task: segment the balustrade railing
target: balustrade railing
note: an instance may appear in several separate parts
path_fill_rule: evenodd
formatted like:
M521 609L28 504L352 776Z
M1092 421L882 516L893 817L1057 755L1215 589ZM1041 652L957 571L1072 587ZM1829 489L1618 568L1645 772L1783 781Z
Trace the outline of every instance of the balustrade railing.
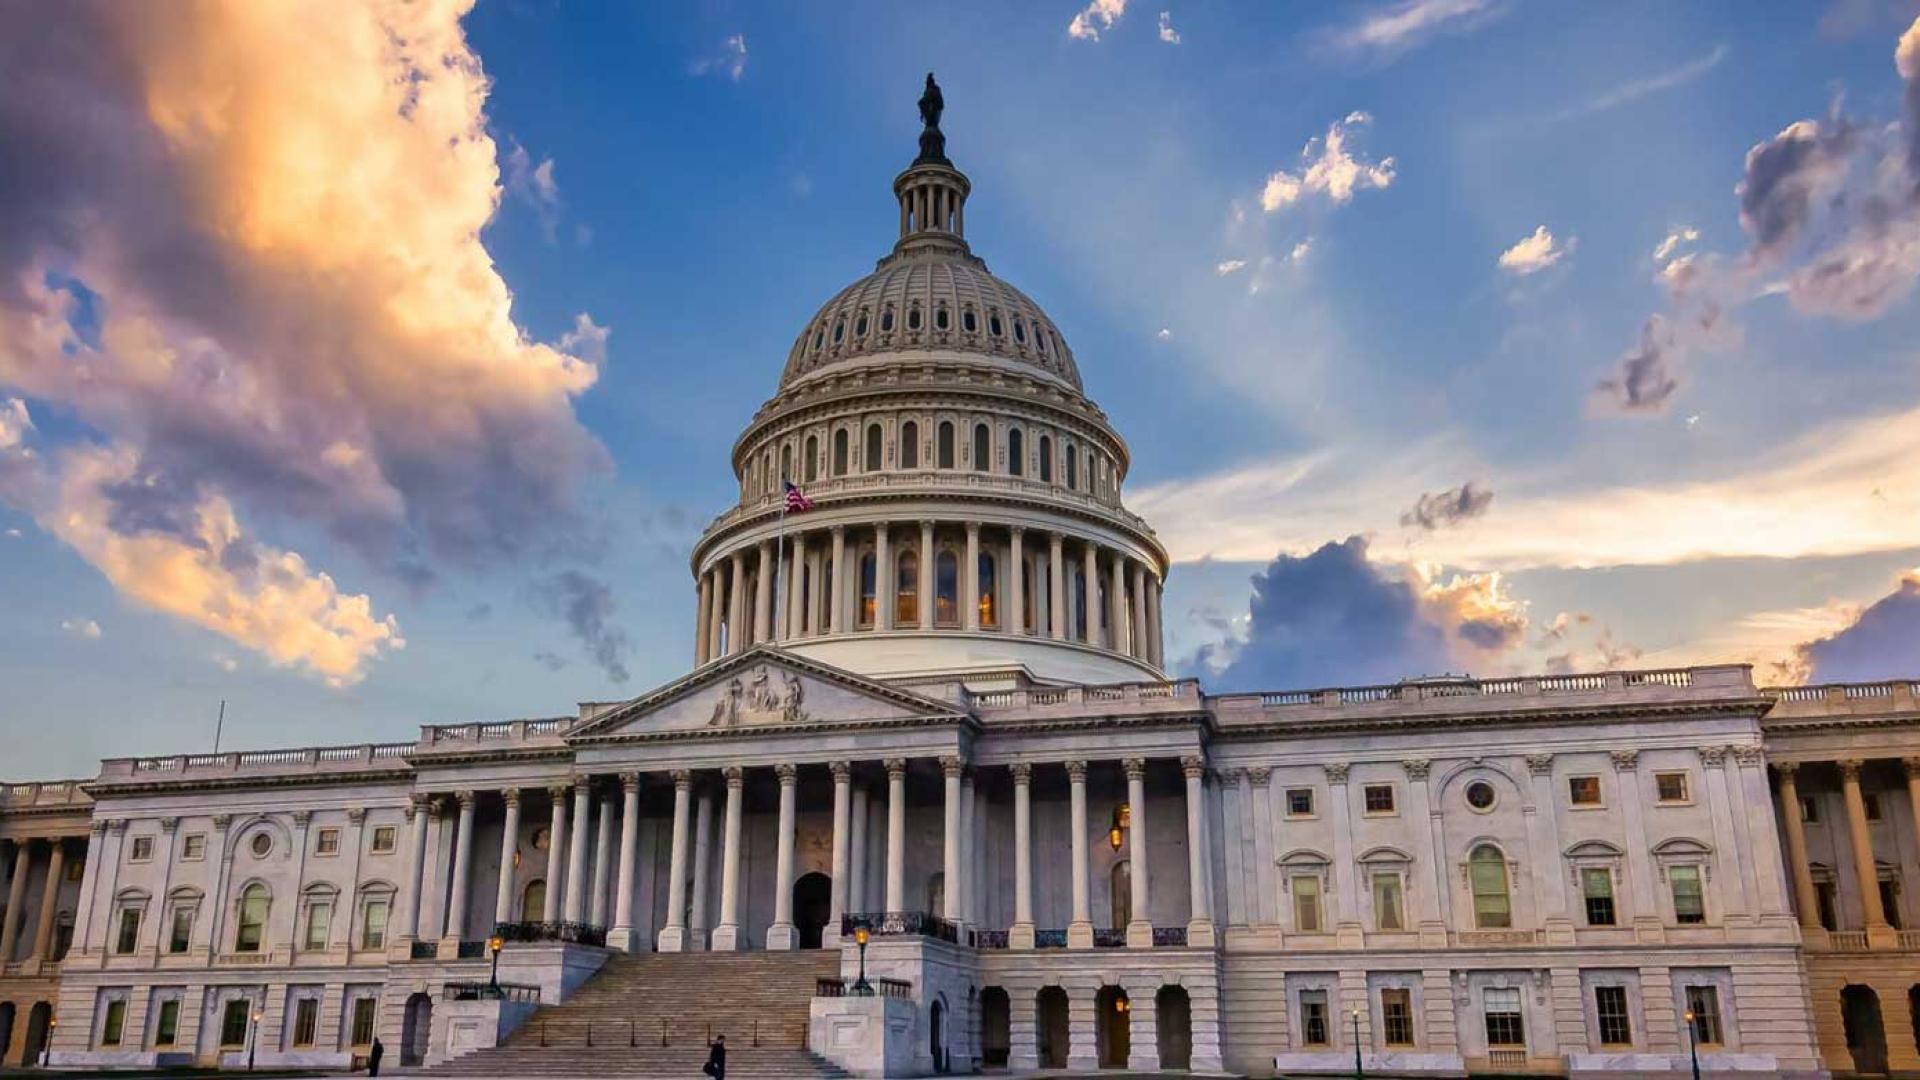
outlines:
M955 944L959 943L958 928L952 923L929 912L895 912L848 913L842 916L841 935L850 939L857 928L864 926L872 936L913 936L934 938Z
M1867 931L1831 931L1828 936L1830 950L1838 952L1866 952L1869 948Z
M1038 929L1035 933L1035 949L1062 949L1067 947L1068 941L1068 933L1066 929Z
M869 986L875 991L873 996L912 999L912 984L908 981L881 977L869 980ZM816 982L815 997L837 998L851 996L855 983L842 978L818 978Z
M973 941L974 947L982 949L1007 949L1009 945L1009 932L1005 930L978 930L973 932Z
M443 984L441 995L443 1000L504 1000L522 1002L539 1003L541 999L540 986L528 984L498 983L487 981L460 981Z
M1126 930L1122 928L1105 928L1095 927L1093 931L1093 945L1098 948L1104 948L1125 947L1127 940Z
M605 946L608 928L582 922L556 921L523 921L495 923L494 934L507 942L533 943L550 942L596 946Z
M1152 932L1152 942L1155 947L1183 947L1187 945L1188 939L1186 927L1155 927Z

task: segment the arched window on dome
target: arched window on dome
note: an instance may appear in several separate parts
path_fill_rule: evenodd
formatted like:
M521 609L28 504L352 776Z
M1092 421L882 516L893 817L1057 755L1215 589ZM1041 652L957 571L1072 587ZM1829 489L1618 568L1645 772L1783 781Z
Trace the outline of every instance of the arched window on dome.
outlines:
M901 426L900 443L900 464L903 469L919 469L918 455L919 449L919 438L917 422L907 421Z
M825 324L817 328L813 338L812 351L817 354L823 347L825 339Z
M866 432L863 468L865 472L874 472L880 470L882 463L882 430L878 422L868 425Z
M835 320L833 327L833 335L832 339L834 344L838 345L843 341L846 327L844 317Z
M1027 339L1025 325L1023 320L1017 317L1013 321L1014 336L1017 343L1024 345Z
M1036 623L1039 603L1039 592L1036 586L1038 579L1032 560L1024 560L1018 570L1022 578L1022 602L1021 623L1027 633L1037 633L1040 629Z
M1003 336L1004 327L999 312L996 310L989 313L989 332L993 337L998 338Z
M950 314L947 305L943 303L936 308L935 317L935 329L944 332L950 328Z
M762 461L763 493L774 491L779 480L774 471L773 449L770 447L764 451Z
M942 421L937 428L937 467L944 469L953 469L955 465L955 438L954 425L950 422Z
M848 468L849 449L848 444L849 439L847 430L843 428L835 431L833 438L833 454L832 473L836 478L846 475Z
M862 555L860 562L860 579L861 599L858 624L861 628L870 628L874 625L877 611L877 562L875 552L869 550Z
M963 310L962 319L962 329L966 334L977 334L978 326L977 314L971 306Z
M1038 352L1043 356L1048 353L1047 340L1047 332L1040 326L1036 323L1034 332L1035 344Z
M864 339L867 335L869 324L868 315L864 308L859 314L855 323L854 330L855 338Z
M1070 490L1078 490L1078 461L1076 448L1071 441L1065 444L1065 479L1066 487Z
M910 627L918 623L918 556L913 550L900 553L896 575L896 608L893 621L896 627Z
M1017 428L1011 428L1008 433L1008 473L1013 476L1024 476L1024 443L1023 432Z
M908 330L917 332L921 329L923 320L921 308L917 302L909 308L907 320Z
M998 629L997 581L997 560L992 553L984 550L979 553L977 566L978 594L974 599L978 609L978 623L984 629Z
M781 446L780 455L780 480L785 481L790 480L794 475L792 467L792 448L791 443Z
M818 463L818 441L816 436L809 435L805 443L805 460L803 468L805 482L811 483L817 479Z
M1038 441L1039 463L1039 478L1042 482L1051 483L1053 479L1052 443L1050 437L1043 434Z
M881 333L891 334L894 328L894 312L891 305L882 311L880 326Z
M1069 579L1070 589L1068 602L1070 621L1068 632L1071 639L1084 642L1087 637L1086 603L1087 599L1086 582L1084 572L1077 568L1069 568L1066 572Z
M978 423L974 429L972 452L974 471L989 471L991 464L991 434L987 423Z
M949 627L958 625L960 621L958 558L952 550L941 550L935 559L935 622L937 626Z

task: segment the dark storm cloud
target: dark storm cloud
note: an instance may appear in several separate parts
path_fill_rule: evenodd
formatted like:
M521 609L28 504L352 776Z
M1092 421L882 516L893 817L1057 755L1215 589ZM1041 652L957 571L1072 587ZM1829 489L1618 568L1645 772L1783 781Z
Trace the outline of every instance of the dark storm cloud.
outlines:
M1809 668L1811 682L1864 682L1920 676L1920 569L1903 576L1897 589L1863 610L1854 623L1833 635L1802 646L1800 651Z
M543 610L562 619L582 644L588 657L616 683L625 683L630 676L624 663L632 648L627 634L612 622L615 606L610 587L578 570L566 570L535 583L535 603Z
M1659 315L1649 316L1643 327L1639 344L1621 357L1615 374L1598 382L1596 392L1610 405L1624 412L1657 412L1663 410L1680 385L1674 373L1674 360L1679 344L1667 321Z
M1460 524L1487 513L1495 493L1470 481L1459 487L1422 494L1411 509L1401 515L1400 525L1431 531Z

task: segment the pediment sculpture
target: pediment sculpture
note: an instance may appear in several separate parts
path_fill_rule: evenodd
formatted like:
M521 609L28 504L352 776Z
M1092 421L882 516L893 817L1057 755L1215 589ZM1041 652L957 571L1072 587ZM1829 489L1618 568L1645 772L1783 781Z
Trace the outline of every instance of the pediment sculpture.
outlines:
M746 685L737 677L731 680L716 701L708 725L715 727L735 727L740 725L785 722L792 723L810 719L803 709L804 689L800 676L780 672L776 681L767 666L757 667Z

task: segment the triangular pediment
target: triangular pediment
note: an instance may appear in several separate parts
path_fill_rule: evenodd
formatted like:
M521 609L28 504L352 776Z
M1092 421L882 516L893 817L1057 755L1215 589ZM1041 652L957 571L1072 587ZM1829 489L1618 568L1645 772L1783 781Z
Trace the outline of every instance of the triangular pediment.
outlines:
M743 653L702 667L680 679L607 710L567 734L568 742L677 734L708 734L827 725L961 719L967 713L955 704L920 695L768 646L758 646Z

